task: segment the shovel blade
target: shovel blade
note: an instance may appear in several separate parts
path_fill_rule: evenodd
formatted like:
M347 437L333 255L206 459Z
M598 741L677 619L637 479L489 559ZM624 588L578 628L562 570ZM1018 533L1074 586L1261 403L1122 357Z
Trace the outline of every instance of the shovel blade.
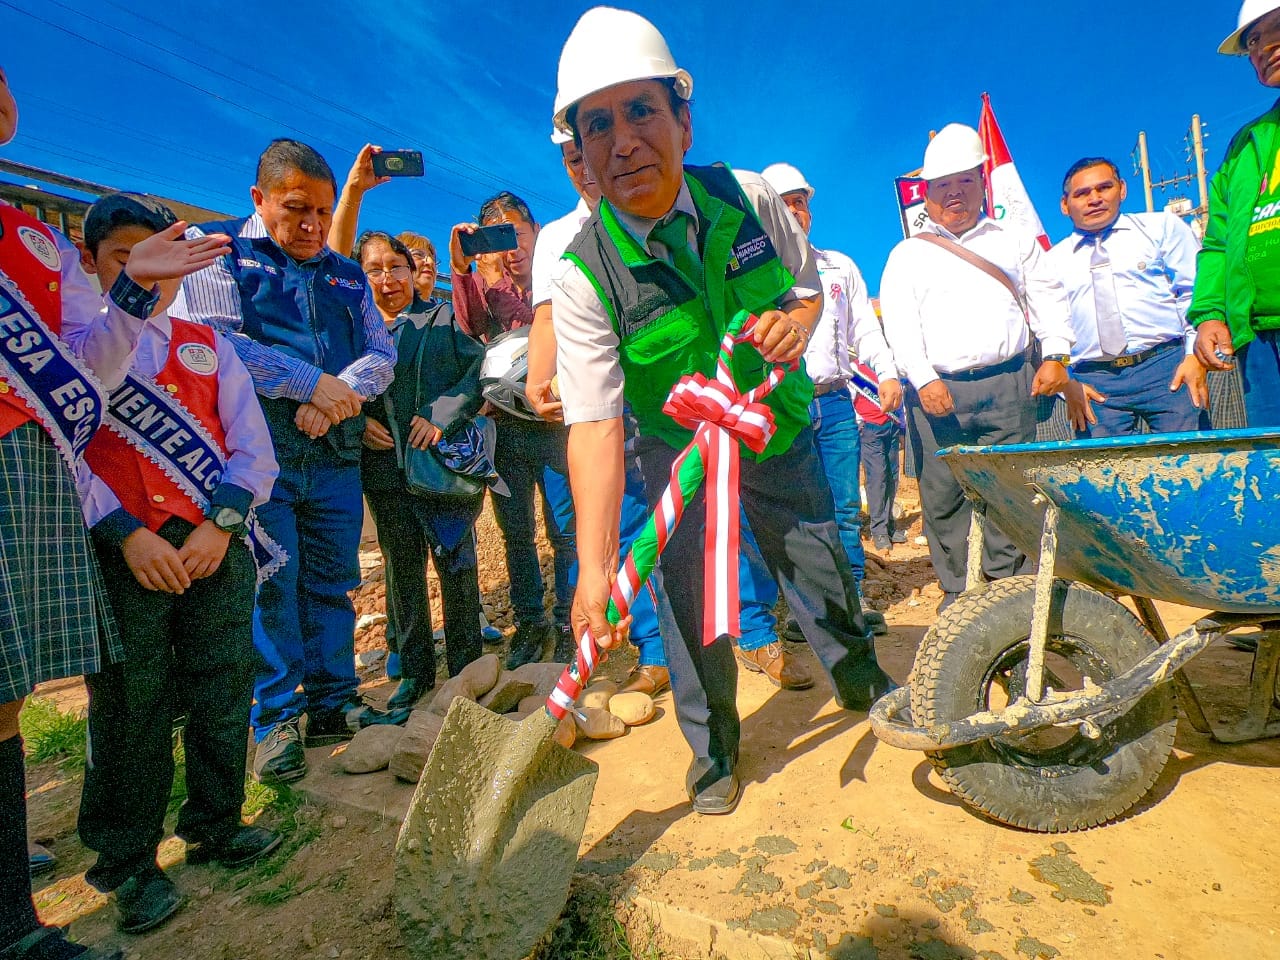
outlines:
M535 946L564 910L598 771L593 762L553 743L556 722L540 710L516 724L460 697L453 702L419 781L396 847L395 900L398 920L408 952L416 960L522 960Z

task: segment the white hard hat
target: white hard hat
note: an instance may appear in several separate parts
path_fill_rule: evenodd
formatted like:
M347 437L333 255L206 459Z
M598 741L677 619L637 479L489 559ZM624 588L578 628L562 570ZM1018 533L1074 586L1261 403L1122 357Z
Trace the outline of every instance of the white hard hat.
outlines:
M976 130L966 125L954 123L946 126L931 140L925 152L921 177L927 181L971 170L982 165L987 159L980 136Z
M553 144L558 146L573 141L574 137L569 133L554 128L549 138Z
M798 168L786 163L775 163L765 168L762 172L762 176L779 196L794 192L804 191L810 200L814 197L815 191Z
M557 93L554 106L553 125L566 133L571 133L566 117L569 109L586 96L622 83L650 79L674 79L676 94L684 100L690 99L693 87L692 76L676 65L665 39L652 23L636 13L608 7L595 7L584 13L565 42L559 61Z
M1239 12L1237 29L1223 41L1218 50L1219 53L1229 55L1243 55L1247 52L1244 46L1244 33L1256 22L1268 14L1280 8L1280 3L1275 0L1244 0Z
M486 347L480 374L480 386L483 397L496 407L522 419L537 420L542 419L532 407L525 394L528 370L529 327L520 327L503 334L490 342Z

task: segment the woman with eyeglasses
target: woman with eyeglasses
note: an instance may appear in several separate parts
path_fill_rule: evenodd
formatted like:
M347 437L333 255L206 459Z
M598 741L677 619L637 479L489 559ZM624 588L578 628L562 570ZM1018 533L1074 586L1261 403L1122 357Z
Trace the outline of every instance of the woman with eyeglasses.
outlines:
M399 657L401 681L388 702L388 709L411 707L434 685L436 669L432 623L425 578L428 553L432 558L439 579L444 617L446 660L450 677L481 655L480 604L474 529L484 494L458 498L408 493L403 467L407 448L426 450L466 427L482 405L478 378L484 349L459 328L450 303L438 301L429 304L416 295L412 254L401 241L383 232L365 232L356 243L354 257L365 271L375 304L393 333L398 356L393 383L384 395L367 402L362 467L363 490L375 522L386 571L389 648Z

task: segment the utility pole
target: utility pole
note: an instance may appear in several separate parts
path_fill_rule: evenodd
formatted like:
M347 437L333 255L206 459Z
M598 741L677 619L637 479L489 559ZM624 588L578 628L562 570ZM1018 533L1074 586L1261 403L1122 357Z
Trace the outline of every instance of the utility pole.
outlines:
M1153 180L1145 131L1139 131L1137 145L1131 156L1134 163L1134 173L1142 174L1147 212L1154 212L1153 190L1159 188L1163 194L1171 187L1197 182L1199 191L1199 206L1192 211L1202 230L1207 225L1208 213L1208 196L1204 141L1207 137L1199 114L1194 114L1188 132L1184 137L1188 167L1188 173ZM1194 174L1189 170L1193 163L1195 168Z
M1149 159L1146 131L1139 131L1137 150L1138 156L1135 162L1135 174L1141 173L1143 180L1146 209L1149 213L1154 211L1151 173Z
M1204 135L1200 115L1194 114L1192 120L1191 134L1192 138L1192 148L1196 166L1199 194L1199 207L1197 213L1203 216L1203 222L1207 222L1208 201L1207 178L1205 163Z

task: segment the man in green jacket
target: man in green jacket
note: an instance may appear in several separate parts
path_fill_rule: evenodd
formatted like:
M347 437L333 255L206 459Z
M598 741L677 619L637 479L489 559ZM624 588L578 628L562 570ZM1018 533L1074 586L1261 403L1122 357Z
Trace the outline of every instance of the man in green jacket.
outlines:
M821 311L822 295L812 249L782 201L759 175L683 164L692 142L691 76L675 65L665 40L651 23L631 12L596 7L581 17L561 54L554 123L578 142L603 195L599 206L570 246L552 279L552 309L564 419L570 425L569 464L578 525L580 573L573 609L575 635L587 627L605 648L619 641L604 615L618 567L618 526L624 475L622 414L624 399L639 423L638 450L651 507L660 499L672 464L693 434L662 411L669 392L683 376L697 372L713 378L720 339L739 308L758 315L753 344L737 348L731 365L740 389L754 387L775 364L800 359ZM835 519L832 496L816 454L808 414L813 385L802 369L787 376L768 399L778 430L760 454L743 448L739 488L750 526L794 616L831 679L837 704L863 711L892 685L876 661ZM695 812L729 814L739 801L736 669L730 640L714 617L704 630L704 490L692 500L662 556L665 584L683 641L665 643L678 721L694 755L685 783ZM707 594L723 597L706 581Z
M1280 162L1280 104L1237 132L1211 184L1208 226L1199 258L1190 321L1197 328L1196 355L1205 366L1223 371L1239 359L1249 427L1280 427ZM1280 3L1275 0L1245 0L1240 12L1238 29L1222 43L1220 53L1248 56L1263 86L1280 88Z

